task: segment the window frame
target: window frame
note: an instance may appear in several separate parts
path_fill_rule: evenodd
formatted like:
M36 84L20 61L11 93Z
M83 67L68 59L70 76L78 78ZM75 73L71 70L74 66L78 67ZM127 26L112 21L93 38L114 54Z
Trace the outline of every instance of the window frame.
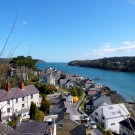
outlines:
M22 101L24 101L24 97L22 97Z
M16 98L16 103L18 103L18 98Z
M10 113L10 108L7 108L7 113Z
M26 107L25 106L25 104L22 104L22 108Z

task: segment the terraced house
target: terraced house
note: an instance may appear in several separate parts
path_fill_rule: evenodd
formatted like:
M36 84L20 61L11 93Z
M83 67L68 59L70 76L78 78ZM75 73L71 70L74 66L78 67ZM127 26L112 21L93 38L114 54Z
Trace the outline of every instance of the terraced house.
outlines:
M17 114L21 115L22 119L25 118L29 118L29 111L32 100L38 107L39 105L39 92L35 86L34 85L30 85L24 86L24 84L25 83L21 82L18 87L14 88L10 88L10 84L8 83L6 83L5 88L6 89L0 90L0 119L2 122L6 122L10 120L10 119L14 113Z

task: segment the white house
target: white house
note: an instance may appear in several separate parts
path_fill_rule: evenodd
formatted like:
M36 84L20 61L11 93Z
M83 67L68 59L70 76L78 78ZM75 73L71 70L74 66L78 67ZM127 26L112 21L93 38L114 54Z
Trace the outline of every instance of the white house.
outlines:
M55 76L52 72L48 74L46 78L47 78L46 81L47 79L47 84L55 85Z
M39 76L39 82L45 83L48 84L52 85L50 84L55 85L55 74L51 71L50 73L49 70L46 74L44 71L42 71Z
M10 88L10 84L8 83L7 82L5 89L6 90L0 90L0 110L1 116L0 114L1 118L0 119L2 122L6 122L6 121L10 120L11 116L15 113L15 114L19 114L23 117L21 118L28 118L29 116L29 111L32 100L37 106L41 105L39 103L39 92L34 85L30 85L24 86L24 83L21 83L19 87L15 88Z
M99 97L94 98L94 97L91 99L90 100L87 104L86 102L86 108L85 106L86 111L92 112L90 111L94 110L100 106L101 104L106 103L108 105L112 104L111 101L110 97L104 96L106 95L102 95Z
M119 122L123 120L124 120L124 119L129 117L130 115L127 109L123 103L119 104L116 104L101 106L96 109L92 114L91 117L92 115L93 120L94 120L100 125L107 130L111 129L114 132L118 134L119 134L119 127L120 129Z

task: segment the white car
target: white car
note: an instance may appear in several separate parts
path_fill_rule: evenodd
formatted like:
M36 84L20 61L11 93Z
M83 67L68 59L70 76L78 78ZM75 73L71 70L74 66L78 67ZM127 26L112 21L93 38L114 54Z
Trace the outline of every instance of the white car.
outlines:
M90 120L89 116L86 114L82 114L82 119L84 119L88 121Z
M90 126L94 127L92 128L97 128L96 123L97 122L94 122L91 118L89 121Z

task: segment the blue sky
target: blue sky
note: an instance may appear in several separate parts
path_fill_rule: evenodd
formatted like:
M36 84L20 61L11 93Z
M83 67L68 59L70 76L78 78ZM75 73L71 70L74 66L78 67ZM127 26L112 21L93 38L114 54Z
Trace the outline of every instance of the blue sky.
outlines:
M2 57L8 57L12 49L16 48L13 56L23 55L26 56L28 55L30 49L30 55L34 58L39 58L44 60L48 62L67 62L72 60L81 59L95 59L104 57L119 56L134 56L135 52L135 0L1 0L0 7L0 49L2 48L9 33L12 27L16 14L18 13L16 24L13 32L7 45Z

